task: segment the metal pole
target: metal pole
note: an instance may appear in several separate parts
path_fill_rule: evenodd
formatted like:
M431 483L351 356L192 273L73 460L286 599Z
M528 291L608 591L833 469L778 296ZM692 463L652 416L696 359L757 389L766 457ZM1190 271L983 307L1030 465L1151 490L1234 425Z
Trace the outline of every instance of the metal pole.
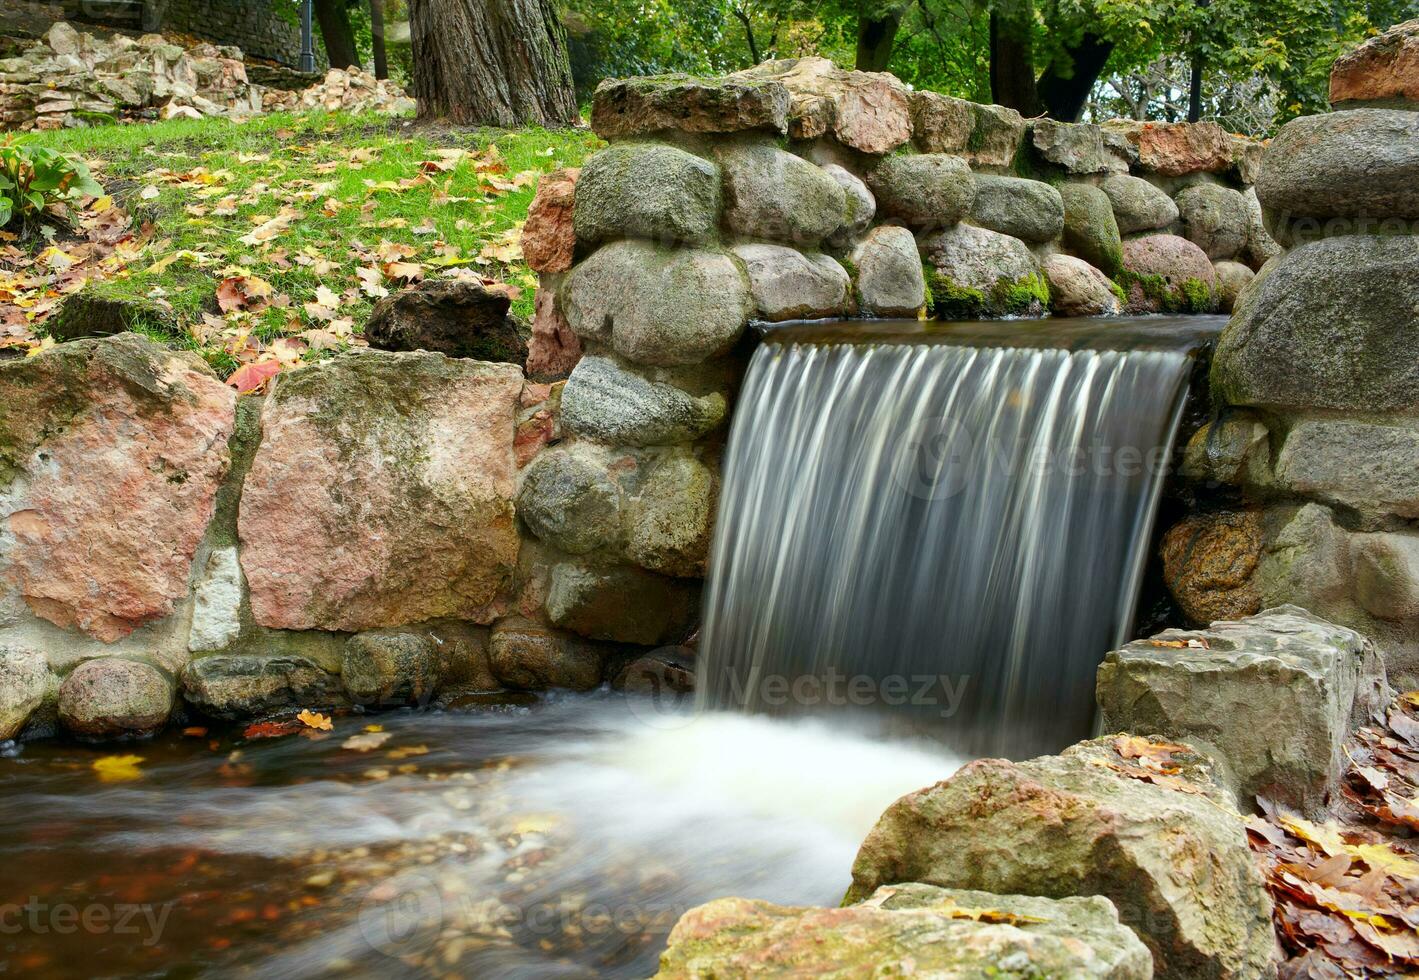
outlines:
M301 15L301 50L299 64L300 72L314 72L316 66L313 45L313 0L302 0Z

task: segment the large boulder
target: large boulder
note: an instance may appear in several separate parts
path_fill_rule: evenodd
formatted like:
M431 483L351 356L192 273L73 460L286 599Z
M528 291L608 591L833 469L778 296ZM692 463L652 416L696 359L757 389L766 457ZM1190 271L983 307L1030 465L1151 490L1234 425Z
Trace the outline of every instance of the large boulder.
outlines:
M975 179L976 190L969 219L973 224L1032 243L1050 242L1061 235L1064 223L1064 208L1061 196L1055 188L1043 182L1008 176L977 175Z
M1042 265L1042 270L1049 288L1050 304L1055 315L1072 316L1106 316L1120 314L1122 307L1118 287L1100 271L1082 259L1060 253L1047 256Z
M13 739L22 731L32 715L43 703L48 693L52 678L46 658L42 652L17 646L0 646L0 743Z
M883 72L848 71L839 68L828 58L807 57L767 61L728 77L775 81L786 87L792 97L791 134L795 139L811 139L827 134L846 146L867 154L885 154L909 141L913 134L910 94L905 86L893 75Z
M627 505L626 556L641 567L669 576L687 578L703 578L705 574L716 500L716 483L713 471L691 453L682 451L664 454L648 465Z
M174 693L171 684L157 668L142 662L112 658L101 658L83 662L67 676L59 688L58 719L70 733L84 739L107 739L141 737L153 734L164 726L173 708Z
M664 243L683 242L702 245L717 235L721 201L719 169L712 162L669 145L651 144L616 144L588 158L576 187L574 217L576 237L583 245L594 245L604 240L639 236Z
M1066 183L1058 187L1065 209L1063 243L1068 250L1110 276L1115 276L1121 267L1122 257L1122 245L1120 232L1109 197L1097 186L1080 183Z
M909 230L900 226L882 225L874 229L854 247L849 256L856 275L855 288L858 309L863 315L914 318L925 303L925 278L915 238Z
M1266 229L1264 213L1254 187L1250 187L1243 193L1248 213L1248 233L1243 258L1252 269L1259 272L1266 262L1281 255L1285 251Z
M1335 108L1350 108L1365 104L1419 110L1419 18L1399 24L1365 42L1336 60L1331 69L1329 92L1329 100Z
M1380 619L1398 621L1411 620L1419 616L1419 535L1406 532L1376 532L1351 535L1350 539L1355 598L1368 613Z
M950 889L915 883L883 887L861 904L835 909L778 906L761 900L726 898L689 910L675 925L661 960L657 980L696 980L700 978L761 975L865 978L901 975L940 978L1034 977L1105 978L1109 980L1151 980L1153 959L1135 934L1120 922L1112 903L1101 897L1053 899Z
M1203 425L1189 440L1185 448L1181 474L1190 479L1208 481L1229 485L1263 487L1271 483L1270 429L1248 410L1229 410L1218 418Z
M167 616L187 593L192 561L214 511L217 491L231 461L227 443L235 425L235 395L194 355L171 352L131 332L104 339L63 344L28 359L0 363L0 539L0 595L17 594L37 616L111 643L144 624Z
M1227 804L1205 759L1177 747L1144 739L1106 738L1073 746L1061 754L1017 763L992 758L969 763L949 779L903 797L886 810L858 852L847 901L862 901L883 885L908 882L1055 898L1102 894L1116 905L1120 920L1134 929L1153 954L1156 975L1162 978L1259 978L1275 976L1271 902L1249 850L1242 820Z
M1139 168L1166 177L1177 177L1200 172L1222 172L1232 167L1234 154L1231 141L1225 129L1215 122L1175 123L1119 121L1109 124L1108 129L1125 137L1136 148Z
M934 270L929 280L934 314L941 319L972 319L985 316L1020 315L1039 315L1049 303L1048 291L1034 255L1024 243L1015 238L965 224L960 224L921 240L921 252Z
M958 157L941 154L899 155L886 157L869 173L868 182L877 198L880 212L922 229L934 229L952 225L968 216L975 193L975 182L966 163Z
M1219 341L1212 368L1212 389L1227 404L1281 409L1419 414L1419 361L1412 356L1419 342L1419 239L1406 237L1346 236L1303 245L1271 265L1243 295L1239 307Z
M1203 250L1187 239L1172 235L1156 234L1123 242L1123 267L1118 280L1127 292L1129 310L1133 312L1183 312L1196 313L1215 312L1217 305L1215 270Z
M308 658L294 655L261 653L241 655L217 655L193 659L184 669L181 679L181 689L184 699L209 717L233 720L252 718L296 708L330 707L344 700L339 679Z
M581 171L577 168L562 168L545 175L539 180L534 198L530 205L520 238L524 260L533 271L540 273L561 273L569 269L574 261L576 238L574 223L574 211L577 182Z
M690 587L669 578L629 566L601 566L583 563L561 562L552 569L546 597L546 612L552 624L591 639L648 645L678 642L686 632L692 615L694 594Z
M1015 109L996 105L985 105L924 90L911 93L916 145L923 153L961 156L973 166L1008 168L1013 164L1025 135L1027 123Z
M1252 810L1258 797L1320 818L1338 798L1346 764L1345 743L1353 727L1363 723L1387 702L1384 668L1372 644L1357 632L1326 622L1295 606L1281 606L1243 620L1214 622L1209 628L1189 631L1169 629L1150 639L1137 640L1107 655L1098 672L1098 695L1104 731L1158 736L1186 741L1221 762L1229 786L1241 808Z
M427 353L349 353L279 377L262 410L262 439L243 488L238 526L251 609L257 623L272 628L353 631L447 617L490 622L509 584L519 549L514 514L514 419L524 381L516 366L451 359Z
M1179 218L1178 205L1161 189L1145 179L1127 174L1114 174L1105 179L1099 186L1110 201L1120 235L1166 228Z
M1255 274L1251 268L1239 262L1231 261L1218 261L1213 263L1217 289L1218 307L1220 312L1229 314L1234 311L1242 292L1255 278Z
M523 365L527 358L527 347L516 319L509 314L511 299L506 291L466 279L428 280L383 298L377 302L365 327L365 335L371 347L392 351L426 351L442 353L454 357Z
M1231 259L1241 252L1248 240L1249 222L1249 209L1245 198L1240 192L1217 184L1203 183L1187 187L1178 193L1176 201L1185 236L1204 251L1210 259Z
M791 95L783 85L769 80L739 78L705 79L687 75L662 75L601 81L593 97L591 124L597 135L608 140L671 131L694 133L727 133L762 129L779 134L787 134Z
M542 690L552 687L586 691L598 687L602 681L607 651L598 645L563 635L524 619L511 618L495 624L491 638L491 668L498 680L509 687L524 690Z
M1276 460L1276 484L1293 494L1352 509L1369 518L1399 517L1407 519L1419 518L1419 428L1337 419L1316 419L1299 422L1289 431Z
M848 218L846 193L835 179L813 163L770 144L756 143L736 143L721 148L717 153L724 175L724 224L730 231L744 237L813 245L836 232Z
M828 162L821 165L824 172L834 179L845 192L845 213L844 222L828 239L829 244L838 247L848 247L858 240L872 226L876 213L876 199L863 180L839 164Z
M1191 515L1168 530L1164 537L1161 550L1165 581L1170 593L1191 623L1199 625L1253 614L1260 610L1260 599L1252 580L1262 554L1263 534L1260 514L1254 510L1210 512Z
M844 312L851 283L848 274L836 260L823 253L805 254L787 246L758 243L737 245L731 250L744 263L757 316L762 320L771 322L841 316Z
M582 554L613 545L619 541L623 504L620 487L610 476L601 456L587 446L555 447L540 454L525 470L517 500L517 513L539 539L569 554Z
M1031 120L1029 125L1031 145L1040 158L1072 175L1086 175L1102 173L1123 173L1129 170L1129 155L1121 137L1092 124L1065 123L1043 118Z
M347 692L356 704L384 706L428 703L440 682L440 662L433 639L423 630L381 629L357 633L346 642L340 676Z
M1361 234L1389 229L1406 230L1419 216L1419 113L1401 110L1359 109L1296 118L1282 127L1267 150L1256 188L1274 237L1284 245L1335 234Z
M742 335L752 309L747 279L740 264L728 253L708 250L669 249L642 241L620 241L604 246L572 271L562 293L563 309L573 331L580 336L610 343L618 354L640 364L670 366L696 363L728 352Z
M561 425L568 431L612 446L637 447L691 443L717 428L726 417L727 405L724 396L716 392L701 396L692 395L671 384L652 381L607 357L584 356L571 374L561 395Z

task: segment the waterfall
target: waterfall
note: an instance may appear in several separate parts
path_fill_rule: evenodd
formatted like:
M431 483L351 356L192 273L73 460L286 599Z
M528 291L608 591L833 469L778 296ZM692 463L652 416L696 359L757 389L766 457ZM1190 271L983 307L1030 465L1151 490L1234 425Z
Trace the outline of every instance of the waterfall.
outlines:
M1014 329L932 334L902 342L839 342L852 328L775 331L754 354L730 435L705 607L699 687L702 706L774 714L844 715L938 737L963 754L1021 756L1056 750L1091 733L1095 670L1104 653L1129 633L1162 480L1182 409L1199 327L1164 322L1081 332L1079 324Z

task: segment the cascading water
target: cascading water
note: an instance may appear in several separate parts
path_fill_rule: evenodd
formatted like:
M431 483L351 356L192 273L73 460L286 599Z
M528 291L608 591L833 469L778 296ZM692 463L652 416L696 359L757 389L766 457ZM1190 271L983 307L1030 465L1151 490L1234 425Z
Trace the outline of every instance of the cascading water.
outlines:
M887 343L840 342L853 328L789 328L771 333L752 361L730 438L706 605L700 683L702 706L779 713L875 715L892 726L934 731L960 753L1022 756L1055 750L1090 733L1095 669L1103 654L1129 631L1163 474L1186 394L1192 349L1221 323L1155 319L1104 328L1078 321L928 330Z

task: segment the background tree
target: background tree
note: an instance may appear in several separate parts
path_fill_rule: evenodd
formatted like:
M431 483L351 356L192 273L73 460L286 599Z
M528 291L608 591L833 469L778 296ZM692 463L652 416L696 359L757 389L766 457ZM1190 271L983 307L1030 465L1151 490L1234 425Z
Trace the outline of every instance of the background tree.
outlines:
M532 124L558 128L576 123L578 116L565 35L553 0L412 0L409 10L413 65L413 85L421 117L444 117L458 124L512 126Z
M360 64L354 31L351 24L348 0L314 0L314 12L330 66L343 69Z

